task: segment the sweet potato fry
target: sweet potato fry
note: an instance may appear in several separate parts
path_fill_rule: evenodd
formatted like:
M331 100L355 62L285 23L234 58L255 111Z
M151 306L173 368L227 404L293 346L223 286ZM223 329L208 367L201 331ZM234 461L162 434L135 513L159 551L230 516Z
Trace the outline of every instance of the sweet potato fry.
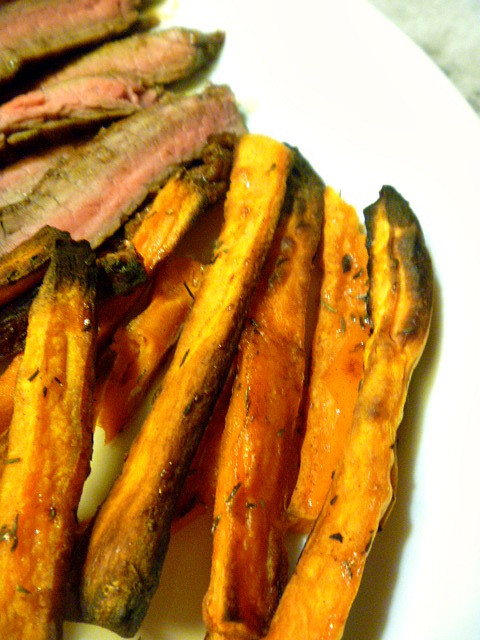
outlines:
M173 176L159 192L146 216L133 234L132 241L138 252L142 255L147 272L151 273L157 263L164 259L172 250L197 217L203 213L226 193L232 164L233 150L236 143L236 137L228 134L214 138L207 144L202 153L203 163L190 169L182 168Z
M111 345L101 358L112 362L109 371L95 386L95 425L104 429L107 443L114 438L133 414L139 403L144 397L168 350L174 343L178 337L180 329L192 304L202 278L202 265L193 259L185 258L176 258L164 264L157 273L149 295L150 299L146 308L127 323L119 327L113 337Z
M312 358L310 378L305 411L305 433L301 453L300 470L288 510L292 527L307 533L317 518L329 489L333 473L343 450L346 437L351 424L360 381L363 375L364 348L371 328L367 318L366 301L368 291L367 252L365 235L355 210L346 204L333 189L327 187L325 191L325 205L321 262L322 275L318 316L312 347Z
M19 369L15 390L14 411L9 431L8 450L0 487L0 637L5 638L21 638L25 640L51 640L61 636L63 586L76 524L75 513L89 468L92 443L92 406L95 336L95 261L88 244L59 240L40 290L31 308L25 353Z
M341 638L348 613L358 590L366 559L382 518L392 499L391 472L394 464L396 433L402 418L404 404L411 375L422 352L428 335L432 309L433 275L431 262L418 221L408 205L399 194L390 187L383 187L379 200L365 211L369 255L370 301L374 331L367 344L365 355L365 372L354 413L353 424L324 507L311 533L292 577L284 593L267 635L268 640L326 639L333 640Z
M288 564L285 542L285 510L293 485L289 480L289 469L297 470L296 441L296 419L302 396L306 362L304 345L307 303L314 258L320 238L323 207L323 184L297 151L288 185L284 211L251 306L239 346L238 368L221 444L214 512L214 542L210 582L203 606L204 618L210 639L258 639L264 636L286 581Z
M171 523L180 491L201 436L228 373L251 297L276 227L284 197L291 156L287 147L265 136L246 134L241 139L235 153L230 186L225 205L225 222L213 261L206 269L203 281L181 335L158 397L131 449L122 471L96 518L83 570L81 590L81 603L85 620L107 627L126 636L133 635L142 621L157 585L168 542Z
M233 362L227 379L209 420L203 436L192 462L179 499L177 505L172 531L175 532L209 509L213 510L218 472L219 451L234 380L236 372L236 357Z
M24 242L11 252L0 258L0 302L6 302L0 309L0 361L23 351L26 334L29 308L38 290L38 284L42 279L49 262L57 240L69 237L66 233L49 226L43 228L29 240ZM135 297L134 292L139 290L146 282L147 276L142 259L129 241L115 244L111 250L102 252L97 258L98 276L97 288L100 307L106 307L102 317L101 337L106 338L123 312L122 308Z
M0 257L0 306L4 305L30 289L41 281L49 262L51 253L58 238L67 238L68 234L47 225L39 231L30 239L20 245L12 251Z
M11 360L8 366L3 372L0 377L0 435L8 431L13 412L13 399L16 380L17 375L22 356L20 353Z

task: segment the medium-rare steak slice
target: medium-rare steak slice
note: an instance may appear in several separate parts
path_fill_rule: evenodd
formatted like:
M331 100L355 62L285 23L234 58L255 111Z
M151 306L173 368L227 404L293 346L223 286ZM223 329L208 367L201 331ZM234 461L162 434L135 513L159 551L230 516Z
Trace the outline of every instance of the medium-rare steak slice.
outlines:
M2 6L0 14L0 82L12 79L25 63L61 53L88 44L98 42L125 31L138 19L137 7L141 0L14 0Z
M240 134L245 130L243 119L237 107L233 93L227 86L210 86L199 94L178 96L167 94L157 103L104 129L91 142L84 145L81 151L72 153L64 164L49 171L25 200L0 209L0 255L9 251L47 224L69 232L74 239L88 239L94 248L114 232L127 217L140 206L150 192L164 180L176 165L194 159L201 151L208 137L225 131Z
M83 55L42 80L43 87L53 83L79 77L109 74L120 75L131 75L145 86L164 85L190 76L208 65L216 59L224 42L224 33L219 31L210 33L202 33L198 31L175 27L169 29L137 34L106 43Z
M42 80L38 87L24 94L18 95L0 106L0 152L5 152L8 147L21 147L32 140L40 137L57 140L59 132L69 131L127 116L153 103L161 92L162 85L188 77L212 61L218 54L224 39L224 34L220 32L207 34L180 28L173 28L163 31L138 34L106 44L81 57L58 72Z
M38 183L49 169L56 165L73 147L70 145L62 145L57 147L53 147L31 156L27 156L18 161L3 168L0 172L0 209L15 202L25 199L28 194Z
M6 147L19 145L42 135L47 138L53 132L75 129L128 116L156 101L158 96L157 91L152 88L146 88L133 77L106 75L98 76L73 78L17 96L8 102L0 106L0 133L4 135L0 145L0 152Z

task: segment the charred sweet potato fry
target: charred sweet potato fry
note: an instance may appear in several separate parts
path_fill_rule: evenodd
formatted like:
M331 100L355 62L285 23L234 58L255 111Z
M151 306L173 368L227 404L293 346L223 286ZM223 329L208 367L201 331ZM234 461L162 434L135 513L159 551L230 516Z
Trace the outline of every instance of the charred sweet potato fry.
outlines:
M304 345L307 303L314 258L320 238L323 207L323 184L297 151L290 178L282 218L273 241L262 276L251 306L239 346L238 369L221 444L214 512L214 541L210 582L203 606L204 618L210 639L257 639L263 637L287 579L288 562L285 541L285 511L292 488L287 469L297 469L296 445L296 419L302 396L306 362Z
M95 425L103 428L106 434L106 442L110 441L123 427L147 392L151 382L167 352L178 337L180 329L192 304L202 276L202 265L193 259L185 258L176 258L164 264L155 276L149 295L150 299L146 308L128 322L120 326L114 334L111 345L103 355L103 359L113 361L108 373L97 384L95 390Z
M38 640L61 637L63 589L76 522L75 513L89 468L92 444L92 406L95 336L95 261L88 244L59 240L39 293L31 308L25 352L17 375L13 415L9 430L8 449L0 486L0 637Z
M402 418L404 404L411 375L422 352L428 335L432 310L433 275L431 262L418 221L405 200L389 186L381 189L380 199L365 211L369 257L370 292L369 298L374 329L365 351L365 372L354 413L353 423L325 505L312 531L271 624L267 640L327 639L332 640L341 638L348 613L358 590L366 559L382 518L392 500L391 472L394 464L396 433Z
M305 532L310 530L322 507L330 486L332 476L342 452L347 434L350 428L359 385L363 372L364 349L371 330L366 310L368 287L366 235L360 224L356 211L345 203L331 187L325 189L325 205L321 259L321 286L317 323L312 346L312 363L305 412L305 433L301 453L300 470L288 510L292 526Z
M48 226L43 228L29 240L24 242L11 252L0 258L0 298L5 304L0 306L0 361L23 351L27 328L28 314L30 306L38 291L38 284L41 280L49 263L57 239L68 239L68 234ZM105 338L118 320L127 304L135 298L134 292L139 289L146 283L147 275L142 259L128 240L97 256L98 283L97 288L100 307L107 307L102 315L103 320L101 334Z
M235 153L230 186L225 205L225 221L212 263L206 268L202 283L177 345L173 358L153 407L131 449L122 471L96 517L83 570L81 590L81 603L85 620L107 627L126 636L133 635L142 621L157 585L168 542L171 523L180 491L199 441L231 365L251 297L276 227L285 193L292 154L286 146L264 136L247 134L241 138Z
M12 251L0 257L0 306L4 305L30 289L41 281L49 262L52 250L58 238L67 238L68 234L47 225L25 242Z
M214 138L207 144L202 153L203 164L188 168L181 168L158 193L149 211L133 234L132 242L143 259L148 274L154 269L155 265L169 254L197 217L206 211L208 207L216 203L227 192L236 137L228 134Z

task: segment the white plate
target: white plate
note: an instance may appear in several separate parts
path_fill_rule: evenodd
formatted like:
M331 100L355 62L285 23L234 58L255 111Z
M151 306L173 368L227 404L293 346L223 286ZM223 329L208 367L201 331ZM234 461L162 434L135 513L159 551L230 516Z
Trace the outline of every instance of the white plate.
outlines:
M399 493L396 508L370 555L362 585L345 633L346 640L478 640L480 636L480 512L478 501L477 457L480 450L480 344L475 328L480 316L478 275L480 120L441 73L420 50L363 0L305 0L266 2L255 0L179 0L158 5L165 25L175 24L209 30L224 28L227 33L226 47L210 79L230 84L248 115L249 128L298 146L323 177L360 211L375 200L382 184L393 184L410 202L422 224L436 271L435 316L427 349L412 382L399 442ZM138 637L144 640L199 640L205 637L199 607L208 582L210 538L205 520L178 533L172 541L158 591ZM65 640L112 639L118 637L104 630L67 623ZM94 462L94 471L103 471L101 443Z

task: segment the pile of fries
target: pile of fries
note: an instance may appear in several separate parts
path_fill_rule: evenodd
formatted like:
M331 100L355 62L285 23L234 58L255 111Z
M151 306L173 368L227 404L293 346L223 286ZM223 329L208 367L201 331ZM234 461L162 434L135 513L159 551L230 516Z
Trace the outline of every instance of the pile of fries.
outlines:
M53 240L28 317L28 331L23 352L12 358L0 379L0 635L5 638L61 638L65 597L72 578L72 558L80 568L76 591L81 619L130 638L138 631L157 587L172 528L207 506L212 509L213 550L210 583L202 607L209 640L341 638L374 539L393 505L396 485L395 442L409 383L428 336L432 309L433 272L420 226L408 203L391 187L382 187L379 199L365 210L365 225L361 224L354 209L322 181L298 150L264 136L250 133L211 143L203 167L179 170L159 192L148 214L129 228L126 237L145 270L145 277L124 295L100 296L99 259L86 242L74 242L64 233ZM121 472L91 523L78 523L75 515L90 468L93 428L104 428L108 443L129 423L162 367L166 366L158 395L130 449ZM195 219L223 207L223 224L207 263L181 254L178 249L182 236L195 233ZM290 580L285 541L288 530L306 532L307 542ZM213 170L207 166L212 144L217 145ZM310 341L306 337L312 317L316 328Z

